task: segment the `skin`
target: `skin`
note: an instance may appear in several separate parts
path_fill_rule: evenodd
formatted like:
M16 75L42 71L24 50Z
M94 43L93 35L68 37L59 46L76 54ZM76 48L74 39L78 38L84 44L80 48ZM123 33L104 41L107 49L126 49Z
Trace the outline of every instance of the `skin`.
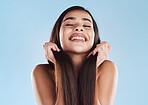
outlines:
M104 41L97 45L95 49L92 52L88 53L88 52L91 48L93 46L94 40L94 33L92 20L90 16L87 12L80 10L73 10L66 14L61 25L60 30L60 43L63 50L72 58L72 62L74 66L75 73L78 74L78 69L83 61L85 57L87 57L91 54L96 55L94 54L98 53L96 65L96 80L95 97L94 99L95 105L113 105L114 100L116 92L117 85L118 79L118 70L116 66L112 61L106 60L110 51L112 47L108 43ZM56 96L55 91L55 85L54 72L48 71L48 73L47 74L48 67L46 64L42 65L37 65L32 72L31 78L32 80L32 84L36 99L38 104L41 105L62 105L63 103L63 99L59 97L63 96L60 92L58 96ZM43 45L45 52L45 57L52 62L55 63L55 59L51 50L52 49L59 52L60 50L55 43L49 42L50 43L45 43L45 45ZM86 36L88 40L85 43L75 42L70 41L68 38L72 33L82 33ZM64 20L69 17L73 17L76 19L70 19ZM87 18L92 22L86 21L88 20L83 20L83 18ZM73 24L69 26L65 24ZM90 26L91 27L86 27L86 25Z
M90 16L87 12L78 10L73 10L75 11L72 11L66 14L61 25L60 32L60 43L63 50L72 58L72 62L73 62L75 68L74 68L77 73L79 71L77 71L81 64L81 63L86 56L87 54L88 56L88 51L90 50L93 45L94 41L94 32L92 20ZM89 40L84 43L76 42L74 42L70 41L68 38L71 34L75 33L81 33L85 35L88 39ZM69 17L73 17L76 19L67 19L65 22L64 20ZM82 18L86 18L90 20L91 20L91 22L86 20L82 20ZM73 26L66 26L67 24L71 24ZM91 27L86 27L86 25L89 26Z

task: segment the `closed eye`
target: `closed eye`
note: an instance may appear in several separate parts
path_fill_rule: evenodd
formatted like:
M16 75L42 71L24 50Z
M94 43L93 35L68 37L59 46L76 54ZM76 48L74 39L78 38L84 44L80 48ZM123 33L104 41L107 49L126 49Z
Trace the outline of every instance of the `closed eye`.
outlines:
M73 24L67 24L64 26L73 26Z
M64 26L74 26L74 24L67 24ZM92 26L86 25L82 25L85 27L89 27L90 28Z
M89 27L90 28L92 26L86 25L82 25L85 27Z

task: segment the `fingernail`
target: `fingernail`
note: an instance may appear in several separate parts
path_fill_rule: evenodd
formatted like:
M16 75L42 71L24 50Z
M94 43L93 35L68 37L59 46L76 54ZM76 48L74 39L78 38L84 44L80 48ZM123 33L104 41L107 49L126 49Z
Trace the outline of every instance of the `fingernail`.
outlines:
M95 52L93 52L93 55L95 55Z
M54 49L55 52L56 50L56 48L52 48Z

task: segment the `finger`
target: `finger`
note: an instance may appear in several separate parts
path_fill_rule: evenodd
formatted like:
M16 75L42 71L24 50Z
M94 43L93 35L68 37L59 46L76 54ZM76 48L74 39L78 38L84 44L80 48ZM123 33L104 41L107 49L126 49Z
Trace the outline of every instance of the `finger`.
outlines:
M97 51L95 51L91 54L94 55L95 55Z
M51 43L52 42L45 42L45 45L47 45Z
M112 46L110 45L108 45L109 53L112 48Z
M48 49L47 51L47 55L46 58L53 63L54 63L54 61L51 56L54 56L52 51Z
M98 52L99 52L97 49L91 54L94 55Z
M47 43L46 41L45 45L49 48L54 50L55 51L56 50L55 45L55 44L51 42Z
M45 53L45 57L47 54L47 47L44 45L43 45Z
M108 43L106 41L102 41L99 43L103 44L104 43Z
M101 55L99 55L100 61L107 59L106 58L106 56L104 52L103 51L102 49L101 51L97 52Z
M98 52L97 61L97 67L105 60L102 52L100 52L102 51Z
M51 49L53 49L55 52L56 49L52 46L50 46L47 50L47 55L46 56L51 59L51 58L53 55L53 53Z
M98 54L99 60L102 60L103 56L103 55L102 51L99 51Z
M103 44L97 44L96 47L98 47L102 45Z
M45 53L46 51L45 56L48 60L49 59L53 56L53 52L51 51L54 50L55 51L57 50L53 47L55 46L46 46L45 49ZM51 50L51 49L52 49L52 50Z
M89 57L93 52L94 51L90 52L88 56L86 57Z
M90 54L95 55L97 51L96 47L92 52L92 53Z
M56 46L52 46L48 48L51 50L52 48L54 51L58 50L54 47Z
M94 55L97 53L95 52L99 52L100 49L101 51L101 44L98 44L96 48L94 49L93 54Z
M105 59L108 55L108 51L107 44L105 44L102 48L102 52L105 57Z
M93 55L95 55L96 51L97 53L97 48L96 48L92 51L91 51L87 57L88 57L92 54Z
M105 40L102 44L102 48L107 55L109 52L109 50L108 45L109 45Z
M103 58L107 58L108 53L107 52L107 48L105 48L106 46L105 45L99 48L101 49L97 51L100 52L102 54Z
M55 43L55 47L59 53L60 50L56 44Z
M104 44L104 46L102 48L105 54L108 54L108 50L107 45L109 44Z
M110 49L110 45L109 44L107 46L108 52L109 54Z

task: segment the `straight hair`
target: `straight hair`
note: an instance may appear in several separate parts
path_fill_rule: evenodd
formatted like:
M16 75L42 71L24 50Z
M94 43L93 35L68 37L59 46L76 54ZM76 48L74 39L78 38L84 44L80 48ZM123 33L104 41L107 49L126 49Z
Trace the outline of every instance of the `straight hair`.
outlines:
M100 44L100 41L98 29L97 25L94 19L88 10L80 6L72 6L67 9L60 15L55 24L52 31L50 39L50 42L57 44L58 48L62 49L61 50L60 52L52 51L55 57L56 63L54 64L50 61L48 59L48 62L53 71L54 69L55 71L56 90L57 95L59 90L58 87L59 83L62 87L61 91L62 90L64 102L64 105L94 105L95 86L96 76L96 62L98 53L97 52L94 56L92 55L91 55L87 58L85 58L81 65L79 69L78 77L76 80L76 74L75 76L74 68L72 63L72 59L63 51L61 45L60 46L59 32L61 25L63 19L65 15L69 12L73 10L82 10L88 12L91 17L93 21L94 33L95 33L94 42L93 46L92 47L89 52L93 51L97 44Z

